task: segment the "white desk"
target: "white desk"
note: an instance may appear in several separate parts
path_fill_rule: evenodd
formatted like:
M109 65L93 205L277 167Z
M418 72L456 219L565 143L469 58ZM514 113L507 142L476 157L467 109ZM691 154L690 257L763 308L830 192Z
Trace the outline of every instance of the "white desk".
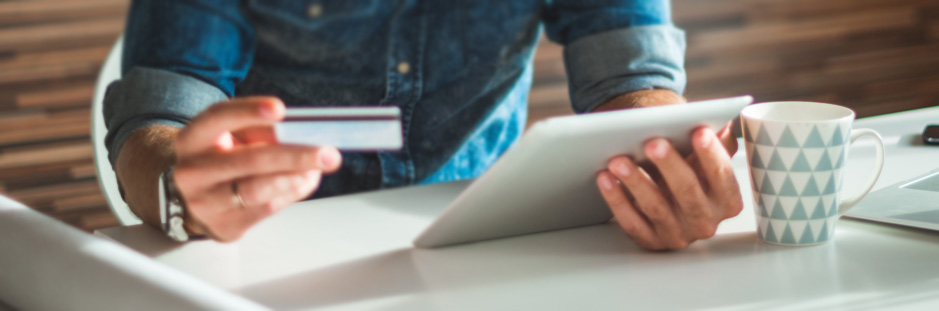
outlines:
M258 225L244 239L230 245L207 241L178 245L141 226L104 229L100 233L182 271L274 309L307 309L486 310L493 309L558 310L643 309L666 310L689 309L879 309L883 308L920 309L939 306L939 233L844 219L838 223L835 240L825 245L806 247L774 246L757 241L745 159L740 151L733 161L748 206L740 215L722 224L715 238L695 243L685 251L651 254L636 247L614 223L433 250L413 249L410 243L466 184L445 184L363 194L299 203ZM886 164L877 189L939 167L939 147L922 146L917 140L925 123L939 121L939 107L862 120L855 127L871 127L883 134L887 148ZM867 178L874 148L870 142L859 141L851 151L844 189L851 189Z

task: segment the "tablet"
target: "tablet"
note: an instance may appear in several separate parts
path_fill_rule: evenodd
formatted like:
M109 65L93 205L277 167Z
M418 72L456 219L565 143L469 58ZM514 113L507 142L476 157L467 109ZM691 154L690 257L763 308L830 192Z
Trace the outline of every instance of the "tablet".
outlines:
M749 95L694 103L550 118L535 124L480 177L473 181L414 242L416 247L431 248L596 224L611 220L612 214L598 190L595 182L597 173L605 168L609 159L617 155L625 154L633 157L640 165L646 161L642 151L643 143L650 138L663 137L671 141L679 152L686 155L692 150L690 135L693 130L701 126L708 126L716 131L738 116L741 110L753 100Z

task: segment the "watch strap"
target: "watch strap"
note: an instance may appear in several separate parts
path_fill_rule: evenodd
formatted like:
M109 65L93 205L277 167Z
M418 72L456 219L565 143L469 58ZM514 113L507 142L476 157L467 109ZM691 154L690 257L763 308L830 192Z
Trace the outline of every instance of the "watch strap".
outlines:
M159 186L160 211L162 230L167 236L176 241L183 242L193 239L195 237L188 234L185 227L186 213L186 209L174 181L173 177L174 167L171 167L162 174L159 180Z

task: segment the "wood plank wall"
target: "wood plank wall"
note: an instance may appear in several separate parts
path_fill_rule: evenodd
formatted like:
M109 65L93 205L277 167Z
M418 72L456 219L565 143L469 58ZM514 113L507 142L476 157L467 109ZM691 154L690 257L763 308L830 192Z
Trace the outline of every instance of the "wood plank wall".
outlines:
M119 224L111 213L96 181L92 146L90 142L90 106L96 76L111 45L122 30L128 0L31 0L27 1L0 1L0 192L40 211L75 226L88 230Z
M688 33L687 69L690 81L685 95L692 100L752 93L759 101L782 100L811 100L837 103L854 108L861 117L939 104L939 0L673 0L674 21ZM128 0L0 0L0 192L65 222L86 230L117 225L95 180L89 132L90 102L97 73L112 42L122 30ZM571 113L560 47L544 40L536 56L536 77L530 97L530 121Z
M689 81L685 96L692 100L751 94L759 101L798 100L821 101L852 107L860 117L939 105L939 0L672 0L674 22L686 31L688 43L686 66ZM543 44L536 58L536 82L531 98L532 121L552 114L568 113L563 64L557 62L562 48L553 44Z

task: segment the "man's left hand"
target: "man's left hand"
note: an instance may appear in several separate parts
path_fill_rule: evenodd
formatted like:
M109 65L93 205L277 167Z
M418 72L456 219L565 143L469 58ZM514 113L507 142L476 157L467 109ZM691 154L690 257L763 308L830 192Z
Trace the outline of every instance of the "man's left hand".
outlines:
M607 169L600 172L596 178L600 191L620 225L628 235L642 247L649 250L671 250L687 248L692 242L712 237L721 221L736 216L743 209L742 197L729 159L737 150L737 142L728 125L717 133L705 127L696 129L692 134L693 154L686 158L682 157L667 140L656 138L647 141L643 151L653 165L647 172L625 155L617 156L608 162ZM603 111L685 103L684 98L669 90L649 90L625 94L597 108L596 112Z

